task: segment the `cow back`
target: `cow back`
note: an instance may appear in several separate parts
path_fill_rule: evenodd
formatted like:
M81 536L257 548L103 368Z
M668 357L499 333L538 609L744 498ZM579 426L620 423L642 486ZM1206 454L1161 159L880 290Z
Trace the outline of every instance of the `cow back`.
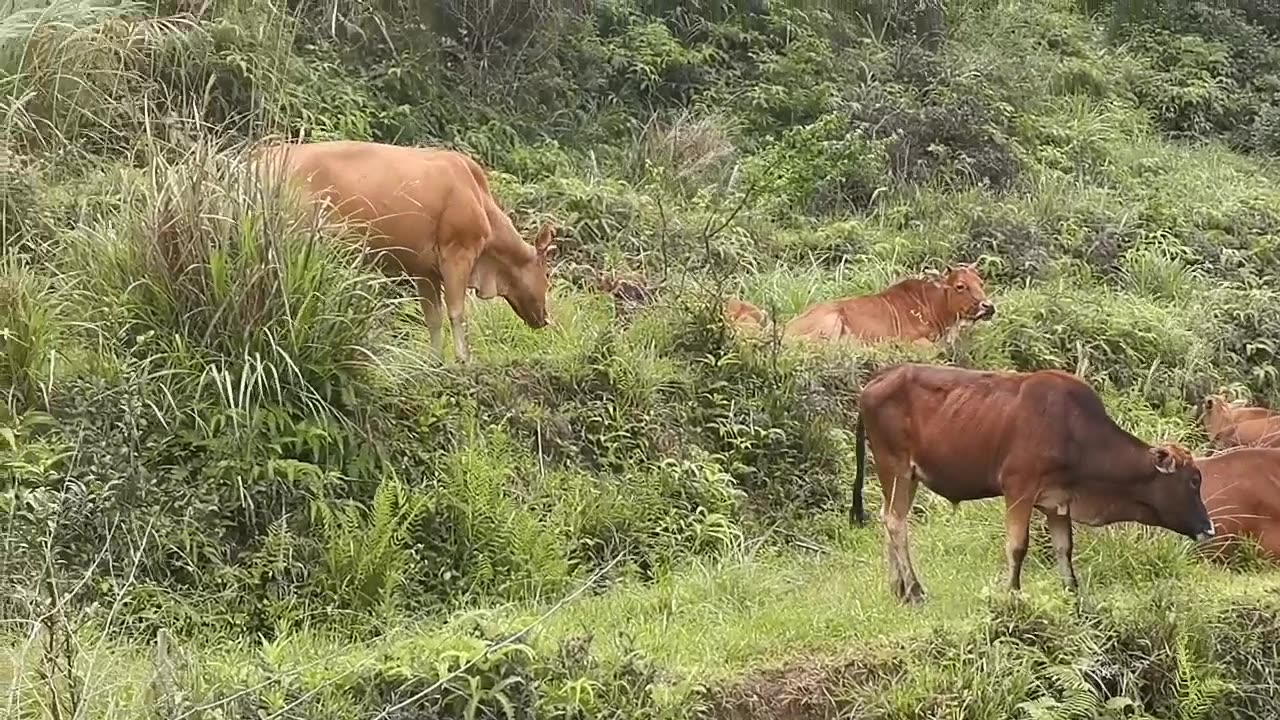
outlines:
M278 146L269 150L274 158L284 157L285 168L334 214L361 231L371 248L388 251L407 269L415 273L437 272L442 254L471 248L451 247L458 245L481 245L492 235L487 191L477 180L470 159L451 151L349 141L336 141Z

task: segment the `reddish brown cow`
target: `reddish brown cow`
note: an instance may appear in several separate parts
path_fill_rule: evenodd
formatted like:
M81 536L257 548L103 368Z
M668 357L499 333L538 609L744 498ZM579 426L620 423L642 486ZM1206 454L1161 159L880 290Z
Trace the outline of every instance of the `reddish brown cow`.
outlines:
M995 307L985 293L982 279L973 264L963 264L946 270L944 274L928 273L926 277L905 279L876 294L850 297L814 304L790 321L784 329L784 336L824 341L855 340L870 342L896 339L926 346L934 342L962 323L989 319L995 314Z
M1210 549L1230 552L1242 537L1258 542L1264 554L1280 562L1280 448L1237 448L1208 457L1195 458L1203 478L1201 495L1215 527L1216 535Z
M1148 445L1114 423L1094 389L1073 375L1054 370L1026 373L982 371L920 364L903 364L877 373L860 391L856 457L857 468L850 522L865 523L862 494L865 472L865 447L869 442L882 487L891 589L900 599L917 603L925 598L909 555L907 520L919 482L953 503L1003 496L1005 500L1006 551L1009 589L1019 590L1033 507L1045 514L1060 573L1068 589L1078 587L1072 560L1072 520L1095 526L1127 520L1162 527L1201 541L1214 532L1199 493L1200 473L1189 451L1176 444Z
M766 328L770 322L763 310L752 304L737 298L729 298L724 305L724 318L730 326L745 330L749 332L757 332Z
M1203 409L1203 423L1212 445L1217 448L1224 449L1239 446L1280 447L1280 413L1260 407L1249 407L1230 403L1222 395L1210 395L1205 399Z
M456 358L465 362L470 357L464 329L466 290L472 287L483 300L501 295L526 324L537 329L547 326L548 255L552 247L553 226L544 224L533 245L525 242L492 195L484 170L470 157L453 151L354 141L333 141L302 144L281 144L257 148L250 159L255 162L269 161L277 173L283 168L321 202L350 222L358 223L369 231L368 241L385 271L403 271L416 280L424 317L436 355L442 354L441 293L450 316Z

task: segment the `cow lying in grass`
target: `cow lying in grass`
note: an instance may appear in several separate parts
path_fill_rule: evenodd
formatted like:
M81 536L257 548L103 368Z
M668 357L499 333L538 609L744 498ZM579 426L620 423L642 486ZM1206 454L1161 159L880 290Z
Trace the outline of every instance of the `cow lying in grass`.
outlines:
M964 264L946 270L943 274L931 273L922 278L907 278L878 293L821 302L810 306L790 321L784 328L784 337L823 341L853 341L870 342L898 340L925 346L932 344L962 323L990 319L995 314L995 306L987 299L981 278L974 265Z
M1211 395L1204 400L1203 423L1212 445L1216 448L1223 449L1241 446L1280 447L1280 413L1260 407L1251 407L1230 403L1222 395Z

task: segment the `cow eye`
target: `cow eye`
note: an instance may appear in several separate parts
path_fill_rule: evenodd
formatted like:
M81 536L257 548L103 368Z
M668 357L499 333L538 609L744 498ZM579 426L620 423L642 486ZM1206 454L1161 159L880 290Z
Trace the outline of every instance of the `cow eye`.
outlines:
M961 291L962 292L966 290L967 285L963 283L959 283L955 286L957 291Z

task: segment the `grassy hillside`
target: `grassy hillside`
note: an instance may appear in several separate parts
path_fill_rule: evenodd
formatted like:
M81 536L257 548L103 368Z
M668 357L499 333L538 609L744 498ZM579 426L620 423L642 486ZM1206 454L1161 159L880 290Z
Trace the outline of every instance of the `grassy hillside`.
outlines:
M642 0L306 4L256 0L132 4L61 1L13 8L1 22L4 119L0 161L0 506L6 515L0 552L0 703L17 718L713 717L730 718L1266 717L1280 709L1277 574L1258 564L1209 568L1171 534L1123 526L1077 532L1079 602L1059 590L1044 529L1036 527L1022 598L1005 595L998 502L959 509L922 493L912 536L930 604L909 610L890 600L878 527L846 527L855 391L877 364L911 357L989 368L1067 368L1094 383L1119 421L1144 438L1205 446L1194 412L1204 393L1222 388L1266 406L1280 404L1280 172L1280 6L1261 0L1220 4L976 0L812 3ZM549 330L529 330L500 302L471 301L472 365L434 359L412 293L363 266L335 235L243 172L243 145L271 134L460 147L492 169L494 190L527 236L549 217L560 224ZM733 336L718 315L723 296L740 296L785 319L817 300L873 290L924 268L975 260L999 313L938 353L915 349L809 349ZM634 292L607 294L623 277Z

